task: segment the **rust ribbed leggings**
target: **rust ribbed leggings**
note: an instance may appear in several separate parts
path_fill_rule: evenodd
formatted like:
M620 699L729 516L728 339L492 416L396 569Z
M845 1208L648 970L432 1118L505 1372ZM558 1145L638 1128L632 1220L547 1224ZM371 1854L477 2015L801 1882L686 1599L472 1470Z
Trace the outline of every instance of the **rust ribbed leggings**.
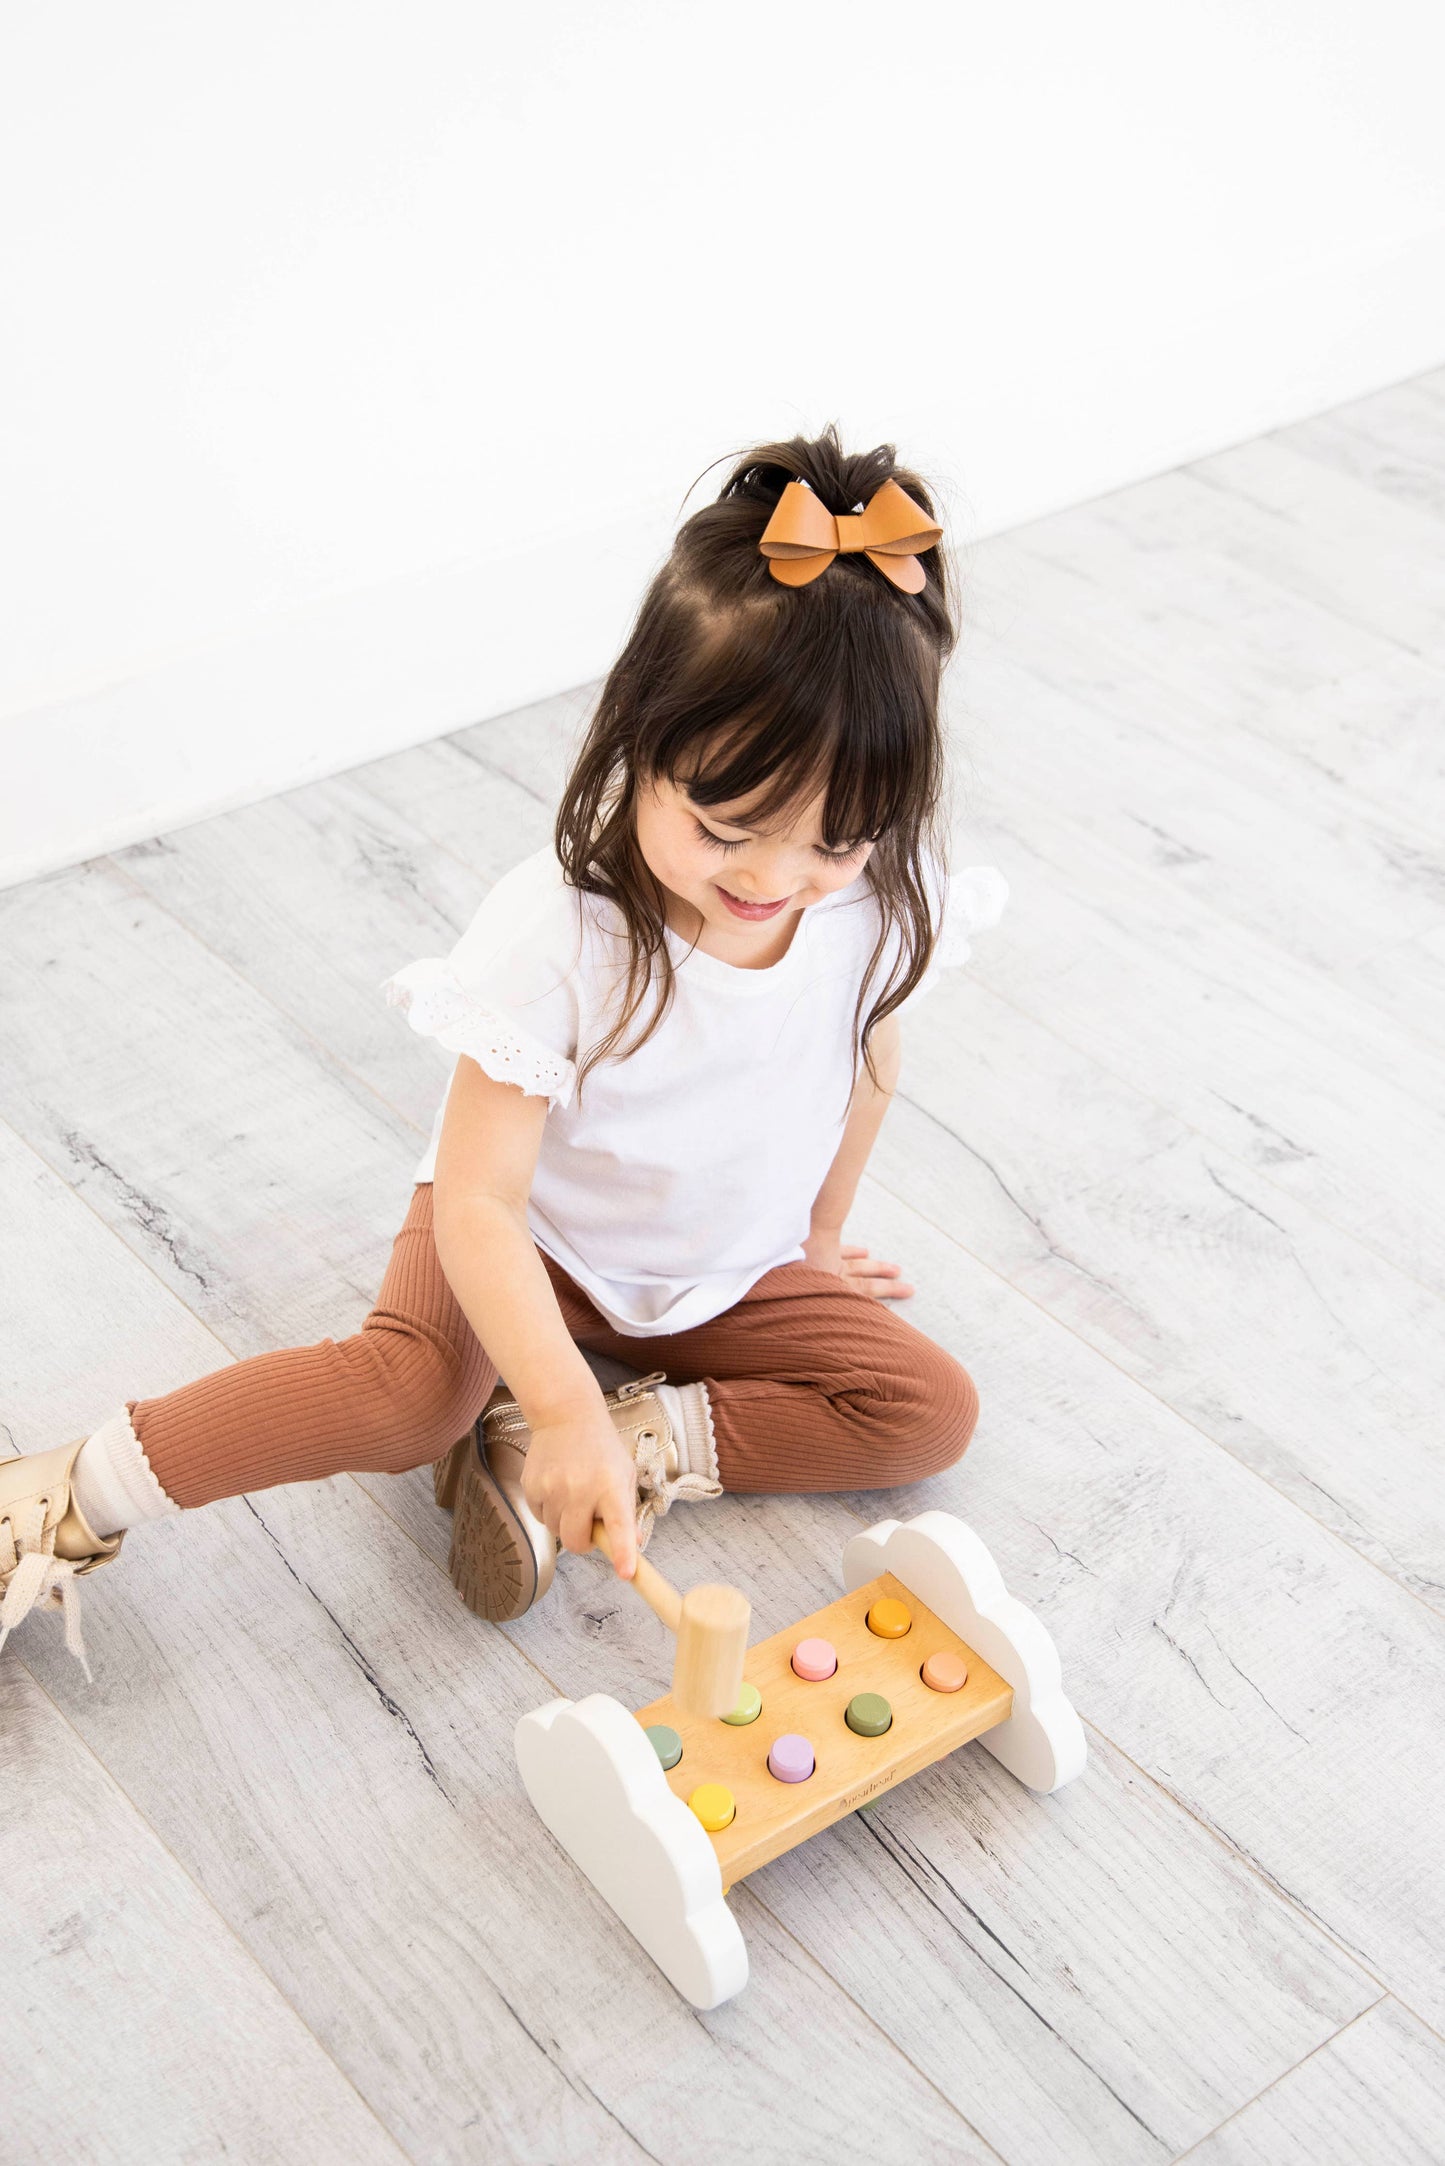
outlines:
M579 1347L678 1383L702 1380L709 1391L722 1485L731 1492L788 1492L868 1489L912 1482L956 1462L968 1444L979 1411L975 1385L959 1363L886 1305L852 1290L837 1276L799 1261L769 1270L730 1310L691 1330L644 1338L618 1335L563 1268L542 1254L565 1323ZM434 1244L431 1184L417 1184L373 1309L356 1335L249 1358L159 1398L130 1403L131 1421L159 1483L178 1504L192 1508L235 1494L346 1471L402 1471L435 1460L474 1423L499 1377L445 1280Z

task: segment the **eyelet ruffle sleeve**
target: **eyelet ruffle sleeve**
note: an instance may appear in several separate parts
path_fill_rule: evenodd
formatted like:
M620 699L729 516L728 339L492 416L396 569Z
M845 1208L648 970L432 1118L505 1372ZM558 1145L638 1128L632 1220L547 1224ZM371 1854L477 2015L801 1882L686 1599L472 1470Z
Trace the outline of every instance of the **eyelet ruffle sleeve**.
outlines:
M997 925L1009 900L1009 885L1000 871L992 865L973 865L950 874L941 932L934 959L941 969L967 963L972 953L971 936Z
M570 1102L575 1084L575 1065L468 989L461 982L448 961L428 957L407 966L382 983L387 1005L402 1007L414 1032L435 1039L444 1049L471 1057L492 1079L517 1085L527 1094L547 1096L551 1108L565 1107Z
M489 890L448 955L409 962L381 983L388 1004L404 1009L413 1030L455 1054L470 1057L494 1080L513 1084L529 1095L547 1097L550 1109L565 1109L574 1097L580 1021L578 973L582 934L579 891L569 887L551 849L540 850L511 869Z
M945 876L937 860L930 860L938 936L933 954L920 982L898 1012L908 1014L935 986L942 971L965 964L971 958L973 937L997 924L1009 899L1008 883L996 866L970 865Z

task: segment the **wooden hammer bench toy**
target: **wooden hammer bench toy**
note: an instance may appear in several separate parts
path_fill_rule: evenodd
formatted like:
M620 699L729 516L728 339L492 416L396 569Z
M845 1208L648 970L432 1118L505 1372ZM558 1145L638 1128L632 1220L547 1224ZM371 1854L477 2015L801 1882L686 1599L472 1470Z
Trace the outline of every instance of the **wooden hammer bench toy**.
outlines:
M747 1612L714 1600L731 1589L692 1590L700 1625L685 1638L672 1590L654 1573L644 1595L680 1635L673 1693L632 1714L608 1694L553 1701L519 1721L514 1744L522 1780L540 1818L679 1992L698 2009L710 2009L740 1992L749 1975L745 1943L724 1897L734 1882L974 1738L1027 1787L1051 1793L1081 1773L1087 1756L1082 1725L1064 1693L1056 1650L1041 1623L1007 1592L993 1557L976 1534L952 1514L930 1510L905 1523L888 1519L850 1539L842 1556L843 1597L747 1651L742 1689L720 1682L742 1651ZM696 1711L729 1702L726 1715Z

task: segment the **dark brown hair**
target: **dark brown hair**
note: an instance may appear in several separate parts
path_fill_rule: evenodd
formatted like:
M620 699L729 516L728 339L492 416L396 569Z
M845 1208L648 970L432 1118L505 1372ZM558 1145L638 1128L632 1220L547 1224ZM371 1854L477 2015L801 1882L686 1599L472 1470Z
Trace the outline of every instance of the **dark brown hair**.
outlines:
M633 812L639 783L660 778L683 783L699 805L725 804L767 788L748 816L767 821L825 791L822 841L832 850L869 839L875 846L862 872L880 903L880 935L863 977L854 1023L854 1067L861 1056L877 1082L868 1044L873 1032L921 980L937 939L924 872L925 853L945 866L943 741L939 717L940 673L956 642L950 572L942 545L920 553L926 584L916 596L896 589L861 552L841 554L811 583L795 589L773 579L757 544L787 481L805 480L833 514L851 513L891 477L934 518L934 498L920 475L897 464L891 444L850 455L831 423L820 436L758 446L738 458L716 500L686 519L640 607L626 644L607 676L556 816L554 847L568 884L611 900L622 915L629 947L621 1012L611 1032L578 1063L578 1083L601 1060L635 1051L659 1027L673 996L673 968L665 937L665 894L638 849ZM900 930L896 967L863 1021L867 992L896 927ZM644 1027L622 1053L615 1052L656 976L659 996Z

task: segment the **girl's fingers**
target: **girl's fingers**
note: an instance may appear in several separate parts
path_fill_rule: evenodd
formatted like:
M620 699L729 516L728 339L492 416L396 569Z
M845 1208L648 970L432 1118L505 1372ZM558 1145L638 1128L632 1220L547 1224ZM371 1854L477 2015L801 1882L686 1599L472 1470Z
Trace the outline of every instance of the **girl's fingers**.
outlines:
M559 1538L566 1549L574 1553L584 1553L591 1548L594 1512L590 1504L580 1506L570 1503L561 1515Z
M878 1267L850 1275L850 1280L857 1290L872 1298L883 1300L903 1300L911 1297L916 1290L912 1284L897 1280L896 1275L901 1268L896 1265Z
M617 1496L612 1495L602 1499L598 1516L602 1518L614 1567L619 1577L631 1578L636 1568L636 1525L635 1508Z

